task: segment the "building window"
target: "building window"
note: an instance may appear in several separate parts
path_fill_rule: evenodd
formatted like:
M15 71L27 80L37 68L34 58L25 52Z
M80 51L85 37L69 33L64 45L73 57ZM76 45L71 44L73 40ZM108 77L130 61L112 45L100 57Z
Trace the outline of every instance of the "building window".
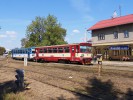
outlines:
M98 40L105 40L105 34L101 33L99 34L98 35Z
M129 37L129 33L126 29L124 32L124 38L128 38Z
M116 30L114 33L114 39L117 39L118 37L118 32Z
M102 33L102 40L105 40L105 34Z

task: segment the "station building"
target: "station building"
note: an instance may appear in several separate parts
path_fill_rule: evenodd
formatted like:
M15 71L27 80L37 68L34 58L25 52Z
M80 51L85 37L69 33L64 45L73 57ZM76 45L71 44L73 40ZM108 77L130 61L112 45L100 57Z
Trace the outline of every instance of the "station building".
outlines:
M92 34L92 38L93 54L102 54L104 60L114 60L112 59L119 60L133 60L133 14L129 14L131 15L122 16L105 20L100 21L98 22L94 25L88 29L88 31L92 31L91 34Z

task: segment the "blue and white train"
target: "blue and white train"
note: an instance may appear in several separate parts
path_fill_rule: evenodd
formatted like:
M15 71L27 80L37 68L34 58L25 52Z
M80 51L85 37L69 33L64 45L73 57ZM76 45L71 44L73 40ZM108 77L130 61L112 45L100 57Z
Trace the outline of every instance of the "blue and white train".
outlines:
M14 59L17 59L24 60L24 57L27 57L28 60L33 60L33 58L35 55L35 47L31 47L29 48L20 48L12 49L11 53L11 57Z

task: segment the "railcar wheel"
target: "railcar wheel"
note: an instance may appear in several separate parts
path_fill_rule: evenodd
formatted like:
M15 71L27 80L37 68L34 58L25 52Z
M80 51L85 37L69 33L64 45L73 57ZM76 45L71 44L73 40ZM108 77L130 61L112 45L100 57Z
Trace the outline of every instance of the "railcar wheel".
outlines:
M109 60L112 61L112 59L113 58L109 57Z
M85 65L85 62L83 60L81 64L84 65Z
M65 63L68 64L71 62L68 60L66 60Z
M42 59L39 61L42 63L46 62Z

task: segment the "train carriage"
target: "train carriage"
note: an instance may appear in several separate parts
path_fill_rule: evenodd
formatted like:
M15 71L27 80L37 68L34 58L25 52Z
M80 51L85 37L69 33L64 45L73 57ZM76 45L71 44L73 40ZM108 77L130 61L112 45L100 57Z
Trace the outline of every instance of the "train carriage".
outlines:
M14 59L18 59L23 60L25 56L26 57L27 57L28 60L33 60L33 58L35 55L35 47L32 47L28 48L20 48L12 49L11 54L12 58Z
M37 61L42 61L46 62L44 61L48 62L52 61L57 62L65 62L69 63L72 62L76 62L84 64L90 64L92 59L92 47L90 43L76 43L74 44L57 45L51 46L36 47L35 50L35 55L34 60Z

